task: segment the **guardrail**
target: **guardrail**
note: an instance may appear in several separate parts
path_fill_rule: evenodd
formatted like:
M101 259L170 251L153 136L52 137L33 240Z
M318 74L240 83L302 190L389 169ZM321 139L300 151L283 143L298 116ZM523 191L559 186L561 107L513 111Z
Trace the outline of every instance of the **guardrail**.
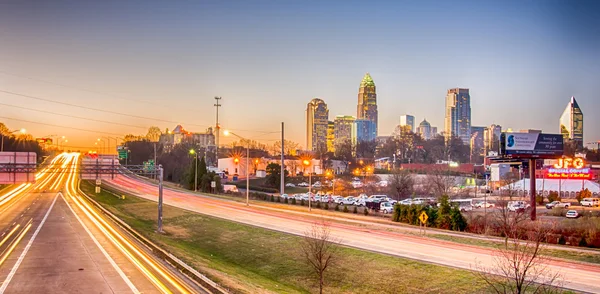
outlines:
M172 254L166 251L143 236L119 218L103 207L80 189L81 180L79 180L78 187L79 192L83 195L95 206L99 209L133 237L145 245L158 257L164 260L176 268L182 273L202 286L206 288L209 292L217 294L226 294L230 292L224 289L215 282L188 265Z

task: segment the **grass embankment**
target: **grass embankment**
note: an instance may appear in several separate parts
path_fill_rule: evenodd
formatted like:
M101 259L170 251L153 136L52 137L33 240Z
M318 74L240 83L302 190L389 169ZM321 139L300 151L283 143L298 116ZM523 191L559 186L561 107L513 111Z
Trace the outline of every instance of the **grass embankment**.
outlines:
M542 250L542 254L551 257L584 262L600 264L600 251L596 253L580 251L570 250L565 250L550 248L546 248ZM497 242L465 237L454 236L442 234L431 234L427 237L438 239L464 244L483 247L499 248L503 245L501 243Z
M90 183L82 182L81 189L141 233L218 282L238 293L264 293L268 292L291 293L301 293L318 292L318 286L304 261L300 247L301 237L277 232L224 220L195 213L169 206L164 206L164 235L155 233L156 223L156 203L140 198L129 196L122 200L109 193L93 194L93 187ZM351 248L341 247L339 253L339 259L329 273L326 293L468 293L479 292L485 284L471 272L363 251Z

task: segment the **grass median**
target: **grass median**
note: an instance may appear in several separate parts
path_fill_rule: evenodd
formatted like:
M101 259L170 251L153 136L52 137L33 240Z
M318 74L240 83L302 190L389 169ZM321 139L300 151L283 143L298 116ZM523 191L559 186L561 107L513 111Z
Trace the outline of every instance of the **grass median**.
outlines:
M104 191L99 194L94 194L94 186L84 180L81 185L82 190L145 236L226 287L235 293L311 293L318 292L318 286L302 256L300 247L301 237L237 223L192 212L166 205L163 218L165 234L156 234L156 203L133 196L126 196L124 200ZM325 293L470 293L482 291L485 284L472 273L467 271L369 252L345 247L341 247L338 255L339 259L329 273Z

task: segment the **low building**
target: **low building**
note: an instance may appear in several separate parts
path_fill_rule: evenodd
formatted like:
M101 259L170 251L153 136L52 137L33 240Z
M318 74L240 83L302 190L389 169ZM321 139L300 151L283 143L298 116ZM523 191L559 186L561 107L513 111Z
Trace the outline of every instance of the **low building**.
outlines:
M212 128L208 128L205 133L196 133L190 132L184 129L181 125L177 125L173 130L161 135L159 141L165 148L166 150L170 150L176 145L183 143L190 143L194 144L198 147L215 147L215 136L213 132Z

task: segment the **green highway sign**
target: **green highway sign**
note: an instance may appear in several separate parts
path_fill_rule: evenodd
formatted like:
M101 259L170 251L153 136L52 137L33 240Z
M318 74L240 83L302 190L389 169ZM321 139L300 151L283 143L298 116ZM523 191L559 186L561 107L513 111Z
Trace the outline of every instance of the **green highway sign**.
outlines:
M118 152L118 158L121 159L127 159L128 157L128 150L123 149L119 149Z

